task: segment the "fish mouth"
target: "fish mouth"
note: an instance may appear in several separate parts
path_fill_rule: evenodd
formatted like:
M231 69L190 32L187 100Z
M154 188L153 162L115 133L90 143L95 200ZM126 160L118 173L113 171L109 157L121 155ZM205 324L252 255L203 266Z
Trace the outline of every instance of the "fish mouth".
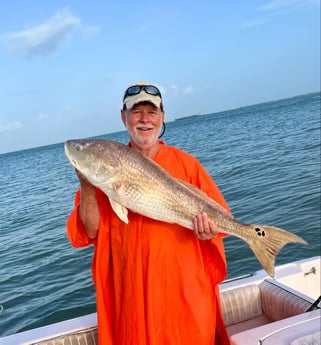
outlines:
M71 140L67 141L64 146L65 154L72 166L74 166L76 169L78 164L78 163L76 159L73 156L72 151L80 151L82 148L80 144L76 143Z

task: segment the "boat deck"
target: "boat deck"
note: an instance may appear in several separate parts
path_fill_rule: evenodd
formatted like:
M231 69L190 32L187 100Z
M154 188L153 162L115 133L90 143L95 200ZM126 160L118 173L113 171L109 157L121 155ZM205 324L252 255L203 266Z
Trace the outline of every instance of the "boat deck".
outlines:
M220 287L221 300L224 320L230 337L231 345L284 344L290 345L309 344L320 344L321 313L320 304L314 310L308 311L313 303L320 296L320 256L276 267L276 279L269 279L263 270L259 271L252 275L224 282ZM97 317L95 313L5 337L0 338L0 345L98 345L97 334Z

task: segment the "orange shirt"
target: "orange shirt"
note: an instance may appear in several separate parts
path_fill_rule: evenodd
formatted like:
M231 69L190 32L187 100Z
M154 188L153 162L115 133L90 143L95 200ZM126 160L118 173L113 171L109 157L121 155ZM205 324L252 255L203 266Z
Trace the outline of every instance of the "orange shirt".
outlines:
M76 195L74 209L67 220L67 233L72 244L76 247L94 244L94 252L92 270L96 291L99 345L186 345L190 344L211 345L220 338L220 344L229 344L222 318L217 285L226 277L226 262L221 234L215 239L204 241L198 240L192 231L175 224L160 222L129 211L129 225L122 222L112 210L107 197L97 188L97 196L101 214L99 230L94 240L89 239L78 216L79 198L79 190ZM196 159L190 155L176 148L162 144L157 154L153 159L173 176L197 186L224 207L229 210L224 198L215 183Z

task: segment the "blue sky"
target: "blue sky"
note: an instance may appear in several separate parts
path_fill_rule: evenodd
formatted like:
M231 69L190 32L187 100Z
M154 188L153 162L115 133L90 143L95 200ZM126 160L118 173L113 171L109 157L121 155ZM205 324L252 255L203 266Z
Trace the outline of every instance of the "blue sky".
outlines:
M73 138L81 138L124 130L120 117L121 100L125 88L132 82L146 80L157 84L163 92L167 122L183 116L212 113L257 103L285 98L320 90L320 0L204 1L103 1L56 0L52 1L33 0L25 1L0 1L0 69L1 73L0 94L0 153L60 142Z

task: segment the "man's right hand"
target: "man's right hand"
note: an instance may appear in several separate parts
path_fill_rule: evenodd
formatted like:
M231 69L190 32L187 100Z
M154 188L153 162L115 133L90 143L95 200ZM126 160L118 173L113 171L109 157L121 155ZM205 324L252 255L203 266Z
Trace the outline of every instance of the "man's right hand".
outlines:
M100 213L99 206L97 200L96 189L86 178L78 169L75 170L80 182L80 200L79 215L82 223L88 235L92 239L96 237L99 226L100 218Z

